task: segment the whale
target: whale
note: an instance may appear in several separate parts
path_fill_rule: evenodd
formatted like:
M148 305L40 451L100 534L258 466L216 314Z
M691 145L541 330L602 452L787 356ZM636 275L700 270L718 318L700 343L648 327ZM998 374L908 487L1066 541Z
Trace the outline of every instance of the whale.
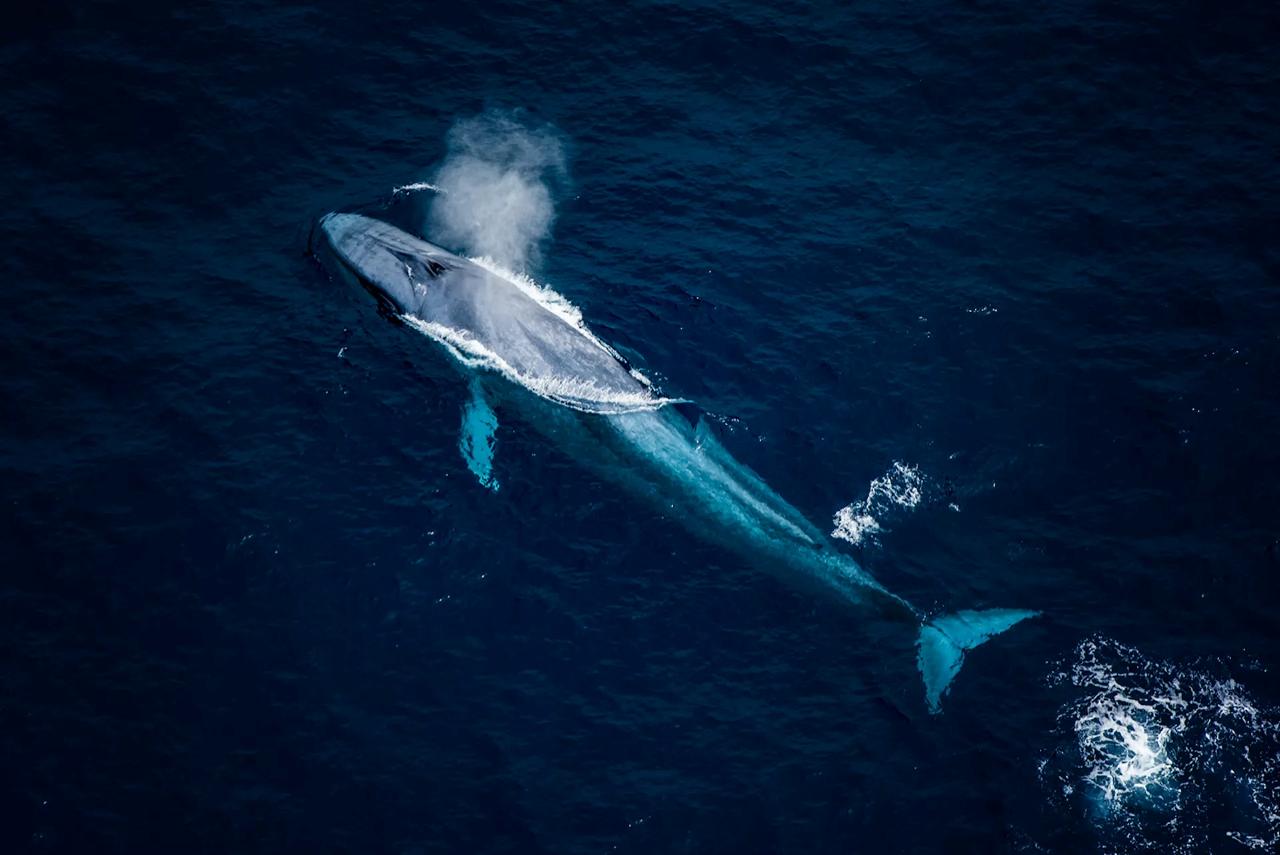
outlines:
M884 586L719 442L706 417L689 414L690 402L664 397L640 371L591 331L574 306L529 279L445 249L382 220L356 213L329 213L318 222L327 255L342 276L366 288L390 315L440 344L462 369L469 393L460 415L458 450L480 487L497 493L502 489L496 459L499 413L512 412L526 425L560 445L575 459L652 505L664 519L676 520L695 535L722 546L795 587L849 604L878 619L901 622L914 631L915 655L928 711L937 714L969 651L1038 613L1030 609L994 608L928 615Z

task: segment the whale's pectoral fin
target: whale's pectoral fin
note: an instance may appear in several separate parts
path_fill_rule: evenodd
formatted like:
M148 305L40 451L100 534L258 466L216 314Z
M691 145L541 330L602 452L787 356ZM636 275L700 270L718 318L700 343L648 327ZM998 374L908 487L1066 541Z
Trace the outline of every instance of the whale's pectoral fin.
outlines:
M922 626L917 645L918 666L925 685L927 703L931 713L940 712L942 698L962 666L965 652L978 646L1027 618L1036 616L1039 612L1013 609L993 609L981 611L962 611L936 617Z
M468 467L483 487L495 491L499 490L499 484L493 473L493 461L496 442L497 417L485 396L479 380L473 380L470 387L471 399L463 406L459 448Z

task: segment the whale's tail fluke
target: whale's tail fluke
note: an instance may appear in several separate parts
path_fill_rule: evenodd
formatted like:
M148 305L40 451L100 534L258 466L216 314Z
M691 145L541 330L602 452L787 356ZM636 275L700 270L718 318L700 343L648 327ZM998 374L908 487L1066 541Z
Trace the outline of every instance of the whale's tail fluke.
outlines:
M1010 609L992 609L979 611L963 611L938 616L922 626L917 644L919 669L925 685L926 699L931 713L940 712L942 699L962 665L965 652L978 646L1027 618L1037 616L1037 611Z

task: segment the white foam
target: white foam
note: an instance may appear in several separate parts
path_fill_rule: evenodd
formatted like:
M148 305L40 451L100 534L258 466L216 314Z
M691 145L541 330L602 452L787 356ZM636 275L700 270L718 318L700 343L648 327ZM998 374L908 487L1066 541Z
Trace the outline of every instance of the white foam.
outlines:
M1042 763L1042 779L1067 798L1085 797L1094 821L1118 850L1197 852L1217 848L1224 837L1249 848L1272 851L1280 844L1280 713L1260 709L1239 683L1196 668L1184 668L1148 659L1136 650L1106 639L1088 639L1077 647L1072 666L1051 676L1051 683L1069 685L1085 692L1065 706L1058 720L1071 731L1073 750L1060 751ZM1225 813L1236 827L1222 827Z
M429 191L442 194L446 192L443 188L428 182L414 182L414 183L398 186L393 188L392 195L398 195L425 191Z
M866 497L840 509L833 517L834 528L831 535L857 545L875 542L878 534L884 530L880 520L896 509L912 509L919 505L924 495L924 477L917 466L895 461L886 473L870 482Z
M1177 795L1177 768L1171 761L1168 751L1169 741L1186 726L1185 720L1161 717L1156 706L1127 696L1121 687L1113 686L1111 691L1100 692L1074 724L1080 750L1088 768L1084 778L1108 807L1120 802L1141 799L1148 805L1158 805ZM1186 705L1179 699L1168 699L1163 709Z
M860 544L868 537L873 537L880 532L881 528L878 521L856 503L839 510L833 518L835 526L831 535L855 544Z

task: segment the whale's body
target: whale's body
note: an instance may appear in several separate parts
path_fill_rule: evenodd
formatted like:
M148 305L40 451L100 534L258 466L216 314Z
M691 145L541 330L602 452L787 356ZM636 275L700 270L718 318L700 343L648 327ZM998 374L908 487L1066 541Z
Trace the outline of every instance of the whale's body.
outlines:
M588 332L566 312L556 312L534 286L507 278L381 221L352 214L333 214L322 220L322 227L342 263L398 314L463 353L500 368L518 383L579 410L610 413L655 407L661 402L648 385L632 373L616 352Z
M849 602L874 606L877 613L921 626L917 656L930 709L936 712L967 651L1035 612L1002 609L944 615L927 621L911 604L886 589L753 472L727 453L701 419L696 425L663 398L609 346L595 337L576 315L530 284L507 277L380 221L354 214L329 214L320 224L339 262L401 318L436 339L473 372L471 400L464 409L460 450L482 485L497 490L493 467L495 404L520 410L532 425L567 448L576 459L651 501L661 513L801 587L821 590Z

